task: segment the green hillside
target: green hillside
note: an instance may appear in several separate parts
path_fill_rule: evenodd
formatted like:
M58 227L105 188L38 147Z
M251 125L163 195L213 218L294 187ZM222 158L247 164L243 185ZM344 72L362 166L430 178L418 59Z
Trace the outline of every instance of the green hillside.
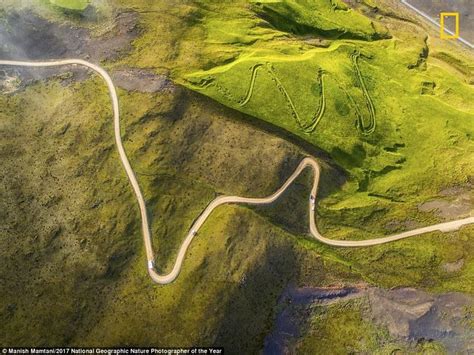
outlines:
M472 214L474 107L474 55L455 43L436 39L437 30L423 23L394 0L181 1L115 0L90 2L92 17L74 17L59 11L47 1L30 1L22 11L10 0L0 7L0 21L8 30L9 12L18 11L30 22L34 12L47 19L62 34L65 26L86 31L92 39L105 38L92 61L102 64L115 80L117 72L142 69L173 81L153 93L119 87L123 142L147 201L158 271L169 271L189 226L216 195L266 196L276 190L306 154L321 160L322 173L316 217L321 233L335 239L369 239ZM280 298L288 287L412 287L434 293L459 292L474 296L474 226L448 233L435 232L395 243L368 248L347 249L327 247L309 238L306 215L310 176L305 173L277 204L264 207L225 206L214 212L192 244L176 282L166 286L153 285L147 273L137 205L115 149L110 102L104 83L94 75L72 80L71 67L62 73L29 83L16 92L0 95L0 137L1 185L0 270L0 345L159 346L225 346L230 354L260 353L281 309ZM386 328L367 316L367 304L358 300L311 308L306 315L309 320L292 346L305 353L360 352L443 352L442 344L421 340L417 343L391 336ZM126 31L116 25L123 14L134 14L136 37L113 55L101 55ZM79 49L80 36L71 36L72 50L66 55L86 57ZM465 308L463 320L472 322L473 310Z
M87 0L50 0L51 4L52 4L67 10L80 11L85 10L90 2Z

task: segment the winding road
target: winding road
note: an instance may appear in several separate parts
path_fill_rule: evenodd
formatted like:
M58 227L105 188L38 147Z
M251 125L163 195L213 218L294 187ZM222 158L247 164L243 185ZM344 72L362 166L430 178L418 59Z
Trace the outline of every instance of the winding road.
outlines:
M148 263L148 272L153 281L159 284L167 284L173 282L179 274L186 253L189 246L199 230L212 213L214 209L223 204L239 204L260 205L269 204L277 200L302 172L306 168L312 168L314 175L310 198L308 202L309 218L309 225L311 234L316 240L329 245L341 247L359 247L377 245L386 243L434 231L448 232L456 230L462 226L474 223L474 216L449 222L424 227L385 237L359 241L333 240L322 236L317 229L314 212L320 176L320 167L317 161L311 157L304 158L292 174L278 190L268 197L258 198L250 198L235 196L220 196L213 200L199 216L192 226L180 248L173 269L169 274L161 275L155 270L151 236L145 201L137 180L126 154L121 138L119 104L117 93L111 78L105 70L95 64L79 59L65 59L63 60L37 62L0 60L0 65L28 67L52 67L70 65L78 65L87 67L93 70L103 78L107 84L112 102L113 110L115 140L121 161L134 191L140 210L142 226L142 232Z

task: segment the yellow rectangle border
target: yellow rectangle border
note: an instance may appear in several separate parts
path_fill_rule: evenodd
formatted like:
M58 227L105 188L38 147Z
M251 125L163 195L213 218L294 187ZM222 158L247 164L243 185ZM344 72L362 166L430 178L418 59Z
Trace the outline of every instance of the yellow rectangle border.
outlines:
M455 39L459 38L460 32L460 30L459 13L455 12L441 12L440 15L440 38L443 39ZM447 17L454 17L455 19L455 30L454 35L448 34L445 30L445 18Z

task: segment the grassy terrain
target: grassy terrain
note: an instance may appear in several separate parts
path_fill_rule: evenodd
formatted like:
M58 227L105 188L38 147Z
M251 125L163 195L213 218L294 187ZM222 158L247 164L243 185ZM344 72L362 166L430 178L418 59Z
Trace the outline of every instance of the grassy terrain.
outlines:
M341 280L354 281L360 277L336 260L322 258L319 253L294 244L294 238L253 211L236 207L226 207L217 211L191 248L179 281L167 287L152 285L146 272L137 208L113 146L111 114L106 89L98 78L64 87L59 80L36 84L15 95L1 97L2 112L3 202L1 253L4 260L0 272L6 285L1 288L1 344L25 343L41 345L78 344L156 344L158 340L164 344L227 344L243 350L258 348L269 330L278 296L289 281L297 279L302 282L328 284ZM242 122L243 118L194 94L180 90L174 93L146 94L120 92L124 119L124 140L145 193L152 216L158 268L168 269L185 232L198 212L217 193L266 194L275 189L285 177L280 171L293 170L302 155L297 148L281 139L262 132ZM242 335L253 341L238 344L230 331L241 321L253 324L253 328L242 328ZM233 150L242 151L241 159L223 170L219 169ZM256 170L243 169L249 161L258 167L260 159L268 159ZM143 327L154 329L153 324L159 325L159 331L146 332ZM179 316L183 323L163 321ZM305 190L306 180L299 181L299 190ZM249 149L249 143L256 139L260 142ZM196 284L201 291L195 296ZM50 302L57 304L52 311Z
M89 3L89 0L50 0L50 3L57 6L67 10L80 11L82 11L86 9Z
M106 6L139 12L141 35L133 44L133 50L114 63L104 63L109 71L126 66L149 68L158 73L167 73L188 89L152 94L120 91L124 142L149 206L158 269L168 271L188 226L216 194L263 196L275 190L307 153L325 157L317 216L319 229L332 238L365 239L442 221L435 213L418 211L417 205L438 196L448 186L468 187L472 177L473 125L472 56L431 36L404 13L405 20L396 19L386 2L363 2L354 10L341 1L277 1L245 2L116 0ZM0 256L7 261L0 266L0 278L5 281L0 290L0 344L57 345L65 343L80 345L224 345L240 353L257 353L272 326L279 296L288 283L322 286L363 282L384 287L413 286L436 292L459 291L474 294L474 256L473 226L449 234L435 233L392 244L363 249L328 248L307 238L306 206L310 176L303 176L278 204L269 208L223 207L214 213L190 249L178 282L165 287L153 285L147 276L137 208L114 147L109 99L102 81L94 78L70 85L58 79L38 83L15 95L0 96L1 212ZM309 353L319 346L375 352L377 339L387 334L359 316L362 305L348 305L315 315L314 326L302 339L301 350ZM443 265L463 260L461 269L448 273ZM100 32L107 27L86 23Z
M102 82L96 80L84 85L78 84L66 89L57 82L29 87L24 93L10 97L1 96L2 137L1 142L2 166L2 258L7 261L0 266L3 283L1 300L2 316L2 344L24 342L41 345L59 344L72 338L79 324L87 325L105 300L102 293L107 291L104 278L116 279L117 273L131 257L130 251L137 247L139 240L127 237L138 227L137 212L126 207L133 199L120 166L116 164L117 155L113 149L109 100ZM104 222L110 219L117 220L112 225ZM90 105L80 105L90 99ZM90 293L91 297L79 297ZM120 197L115 194L122 190Z
M331 237L361 239L402 231L409 225L420 226L443 221L435 215L417 210L419 204L438 196L441 190L451 186L467 186L474 173L471 163L473 147L471 122L474 110L471 80L472 57L451 44L429 35L430 30L414 23L409 14L394 4L363 2L356 10L338 6L328 6L329 2L277 1L256 3L238 2L222 5L197 1L169 9L159 1L152 6L154 10L175 15L169 24L157 24L152 13L142 17L145 33L135 43L135 51L122 62L147 67L171 70L177 81L226 105L268 123L281 132L290 132L299 144L309 143L326 151L351 177L341 190L330 194L317 207L320 228ZM420 237L425 242L409 241L371 249L339 251L346 257L370 267L371 254L376 253L380 256L381 270L373 280L386 286L405 284L415 285L428 277L426 284L442 290L442 275L431 275L432 267L457 257L457 243L448 243L433 235ZM344 36L328 35L325 19L330 18L349 25ZM122 4L140 12L149 7L146 2L122 0ZM384 271L384 261L392 259L394 274L390 279ZM179 24L188 30L178 35L170 29ZM472 228L452 235L456 238L471 234ZM166 44L177 43L170 55ZM472 248L472 241L466 239L466 249ZM314 130L304 129L317 123ZM152 48L159 48L158 54L152 53ZM472 290L472 284L461 288ZM279 21L271 20L280 13ZM354 33L378 34L362 36ZM294 24L304 26L304 31ZM205 41L195 41L203 36Z
M470 118L473 112L472 89L463 81L450 78L445 68L438 65L431 67L422 56L426 46L423 35L410 39L410 48L398 43L402 40L408 41L407 34L394 26L390 32L394 38L369 42L356 41L352 39L333 41L325 48L311 48L303 38L294 37L282 47L282 39L260 40L244 47L234 38L229 38L222 34L216 39L212 32L214 27L225 33L243 32L237 39L246 34L246 26L233 26L230 20L228 27L216 26L209 20L208 48L235 50L236 56L226 64L216 65L209 69L184 75L183 83L231 107L260 118L291 132L330 153L333 158L357 179L357 191L398 201L414 200L414 192L419 200L435 195L438 189L455 181L464 182L473 172L467 155L459 154L460 161L446 158L453 155L456 146L472 151ZM324 90L325 112L314 132L305 130L305 126L309 124L320 99L321 91L315 78L320 69L326 73ZM261 71L253 81L249 72L256 65L271 66L273 75ZM436 89L433 95L420 95L423 82L436 82ZM426 171L440 164L450 174L436 174L435 184ZM269 28L257 17L253 17L252 32ZM420 135L427 138L422 150L419 146ZM354 62L354 51L361 52L358 62ZM246 101L240 100L248 91L252 97ZM421 175L425 176L430 188L425 188ZM233 13L225 7L221 10L230 17ZM296 22L301 14L292 12ZM425 125L426 117L430 117L430 125ZM433 157L434 161L426 160L424 156ZM464 166L463 172L459 171L459 165ZM363 129L374 126L378 129ZM441 111L444 115L433 114ZM368 28L360 24L362 30ZM443 156L437 152L447 152ZM440 129L446 125L448 129Z
M175 15L167 24L157 24L152 14L142 16L144 35L135 42L135 51L120 63L171 70L178 81L229 106L277 126L326 151L354 178L349 196L358 200L357 205L383 203L380 199L396 202L408 202L412 205L437 195L442 188L455 184L464 184L473 173L469 155L462 152L472 150L470 118L473 114L472 89L469 84L473 59L460 52L456 60L448 60L447 52L457 52L456 48L430 38L429 57L424 30L408 21L394 20L389 16L369 21L354 10L326 9L326 2L321 0L320 17L336 16L353 17L360 31L378 31L382 39L369 41L343 38L338 40L314 34L307 36L279 29L262 15L261 11L290 11L296 21L304 23L305 5L296 6L294 2L273 2L260 5L243 2L222 5L194 2L170 9L158 1L152 10ZM124 0L123 5L141 11L150 5L137 1L129 4ZM314 130L306 131L305 127L312 126L319 111L324 111ZM188 29L179 35L170 29L177 25ZM313 40L325 40L326 47L318 47ZM430 95L423 87L436 84ZM360 54L356 66L352 58L355 51ZM318 75L323 70L323 90ZM377 128L368 134L364 132L373 125ZM319 30L314 19L313 30ZM195 41L204 36L205 41ZM177 41L180 45L171 47Z
M392 339L386 330L379 328L370 322L364 314L368 312L369 305L366 299L358 299L345 301L327 306L316 306L311 308L311 318L308 332L297 342L297 353L311 353L318 348L318 354L337 354L356 353L389 354L399 353L408 354L444 354L445 352L442 345L435 342L421 341L414 346L409 347Z

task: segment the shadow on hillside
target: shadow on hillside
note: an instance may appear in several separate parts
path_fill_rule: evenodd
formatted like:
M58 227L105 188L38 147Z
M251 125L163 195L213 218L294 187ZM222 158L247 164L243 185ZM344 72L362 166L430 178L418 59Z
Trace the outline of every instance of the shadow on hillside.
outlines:
M287 141L301 149L303 154L309 155L315 157L321 162L322 168L320 185L318 191L318 195L322 198L339 189L348 179L348 174L339 166L334 162L329 153L315 146L296 135L284 129L250 115L242 113L226 106L202 94L186 89L190 96L194 96L204 103L208 107L222 112L224 116L228 118L250 126L255 129L271 134ZM288 163L289 172L291 173L299 163L298 161ZM282 182L289 176L279 176Z
M298 258L294 250L289 244L279 245L270 242L260 262L246 276L239 285L232 287L231 291L227 289L222 291L232 293L231 297L226 297L230 301L217 311L222 312L220 324L213 345L224 347L226 354L243 354L258 353L263 347L265 336L271 332L276 314L276 307L279 297L289 282L297 276L298 266Z

